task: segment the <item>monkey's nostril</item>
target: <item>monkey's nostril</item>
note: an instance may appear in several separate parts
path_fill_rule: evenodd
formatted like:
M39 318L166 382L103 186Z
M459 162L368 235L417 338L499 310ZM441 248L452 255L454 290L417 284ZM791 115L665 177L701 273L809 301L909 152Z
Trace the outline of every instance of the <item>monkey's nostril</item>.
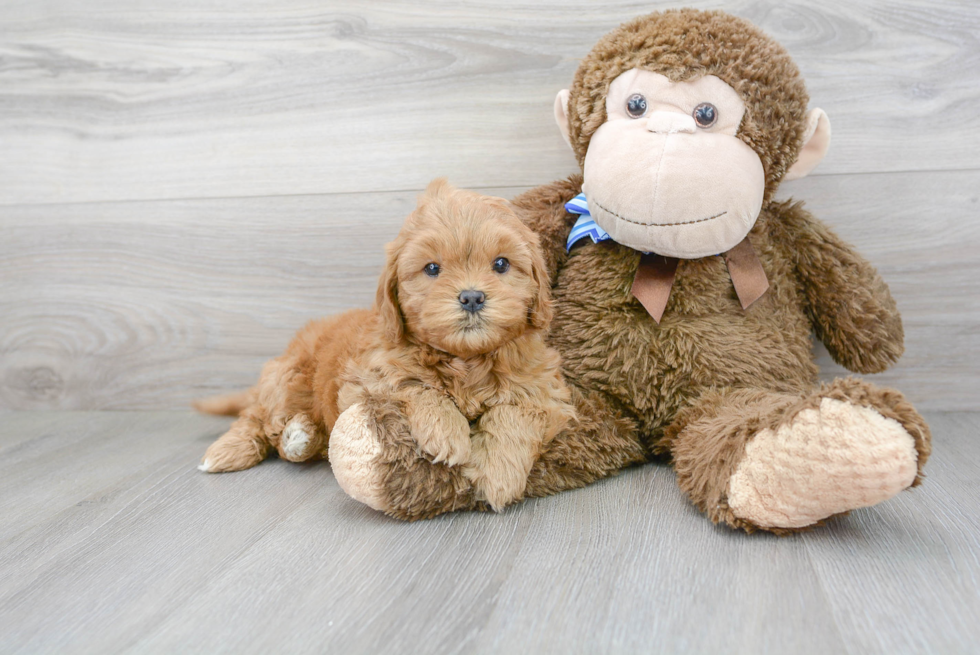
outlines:
M472 290L465 290L460 293L459 300L464 310L475 313L476 312L483 308L485 301L485 295L482 291Z
M692 116L666 110L661 110L651 113L645 125L650 132L661 134L688 133L692 133L696 132L696 124Z

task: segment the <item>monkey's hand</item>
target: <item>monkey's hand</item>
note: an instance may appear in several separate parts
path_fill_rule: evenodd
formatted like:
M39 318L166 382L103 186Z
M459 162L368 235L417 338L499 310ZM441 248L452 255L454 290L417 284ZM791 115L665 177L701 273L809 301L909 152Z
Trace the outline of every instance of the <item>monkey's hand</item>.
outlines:
M540 416L536 416L513 405L501 405L490 408L479 420L472 438L473 446L471 458L464 470L464 475L472 481L478 499L487 501L496 512L500 510L523 497L531 467L539 454L545 435L545 429Z
M885 370L899 358L904 350L904 334L900 314L886 284L871 264L821 222L797 205L786 203L773 208L778 212L775 222L782 231L783 246L795 259L796 272L803 287L810 318L818 338L824 343L835 361L850 370L861 373L876 373Z
M457 466L469 460L471 449L469 423L450 398L433 390L420 387L412 387L401 394L412 437L423 451L432 456L435 463L442 462L450 466Z

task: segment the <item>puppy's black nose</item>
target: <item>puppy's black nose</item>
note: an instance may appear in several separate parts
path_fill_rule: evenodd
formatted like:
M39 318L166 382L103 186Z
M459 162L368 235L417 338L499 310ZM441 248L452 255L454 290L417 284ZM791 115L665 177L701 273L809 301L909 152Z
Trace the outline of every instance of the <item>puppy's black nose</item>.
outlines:
M483 308L485 301L485 295L482 291L470 290L465 290L460 293L459 300L464 310L474 313Z

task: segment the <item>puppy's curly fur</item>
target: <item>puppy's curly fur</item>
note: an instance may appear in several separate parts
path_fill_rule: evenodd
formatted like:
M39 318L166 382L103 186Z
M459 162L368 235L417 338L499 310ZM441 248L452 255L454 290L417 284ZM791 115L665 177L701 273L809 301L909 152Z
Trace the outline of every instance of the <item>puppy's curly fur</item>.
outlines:
M326 456L328 436L341 411L364 389L384 400L407 422L416 447L414 455L455 468L470 482L476 499L498 510L523 496L528 474L542 447L574 417L569 392L560 378L558 353L545 345L544 337L552 315L547 273L536 235L520 221L506 201L456 189L441 179L432 183L387 251L387 264L380 280L375 307L311 322L298 333L283 355L267 363L256 386L245 395L216 398L196 405L204 412L239 414L237 422L207 450L200 469L210 472L236 471L259 464L274 447L283 459L299 461ZM468 309L462 292L470 292Z

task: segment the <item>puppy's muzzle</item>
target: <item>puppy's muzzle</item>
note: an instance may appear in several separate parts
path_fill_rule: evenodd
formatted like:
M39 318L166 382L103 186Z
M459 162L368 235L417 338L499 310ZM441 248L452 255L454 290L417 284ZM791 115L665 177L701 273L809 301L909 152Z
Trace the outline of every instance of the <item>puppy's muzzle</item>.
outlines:
M482 291L470 290L465 290L460 293L459 297L459 301L463 309L468 312L475 313L481 310L484 306L486 300L485 295Z

